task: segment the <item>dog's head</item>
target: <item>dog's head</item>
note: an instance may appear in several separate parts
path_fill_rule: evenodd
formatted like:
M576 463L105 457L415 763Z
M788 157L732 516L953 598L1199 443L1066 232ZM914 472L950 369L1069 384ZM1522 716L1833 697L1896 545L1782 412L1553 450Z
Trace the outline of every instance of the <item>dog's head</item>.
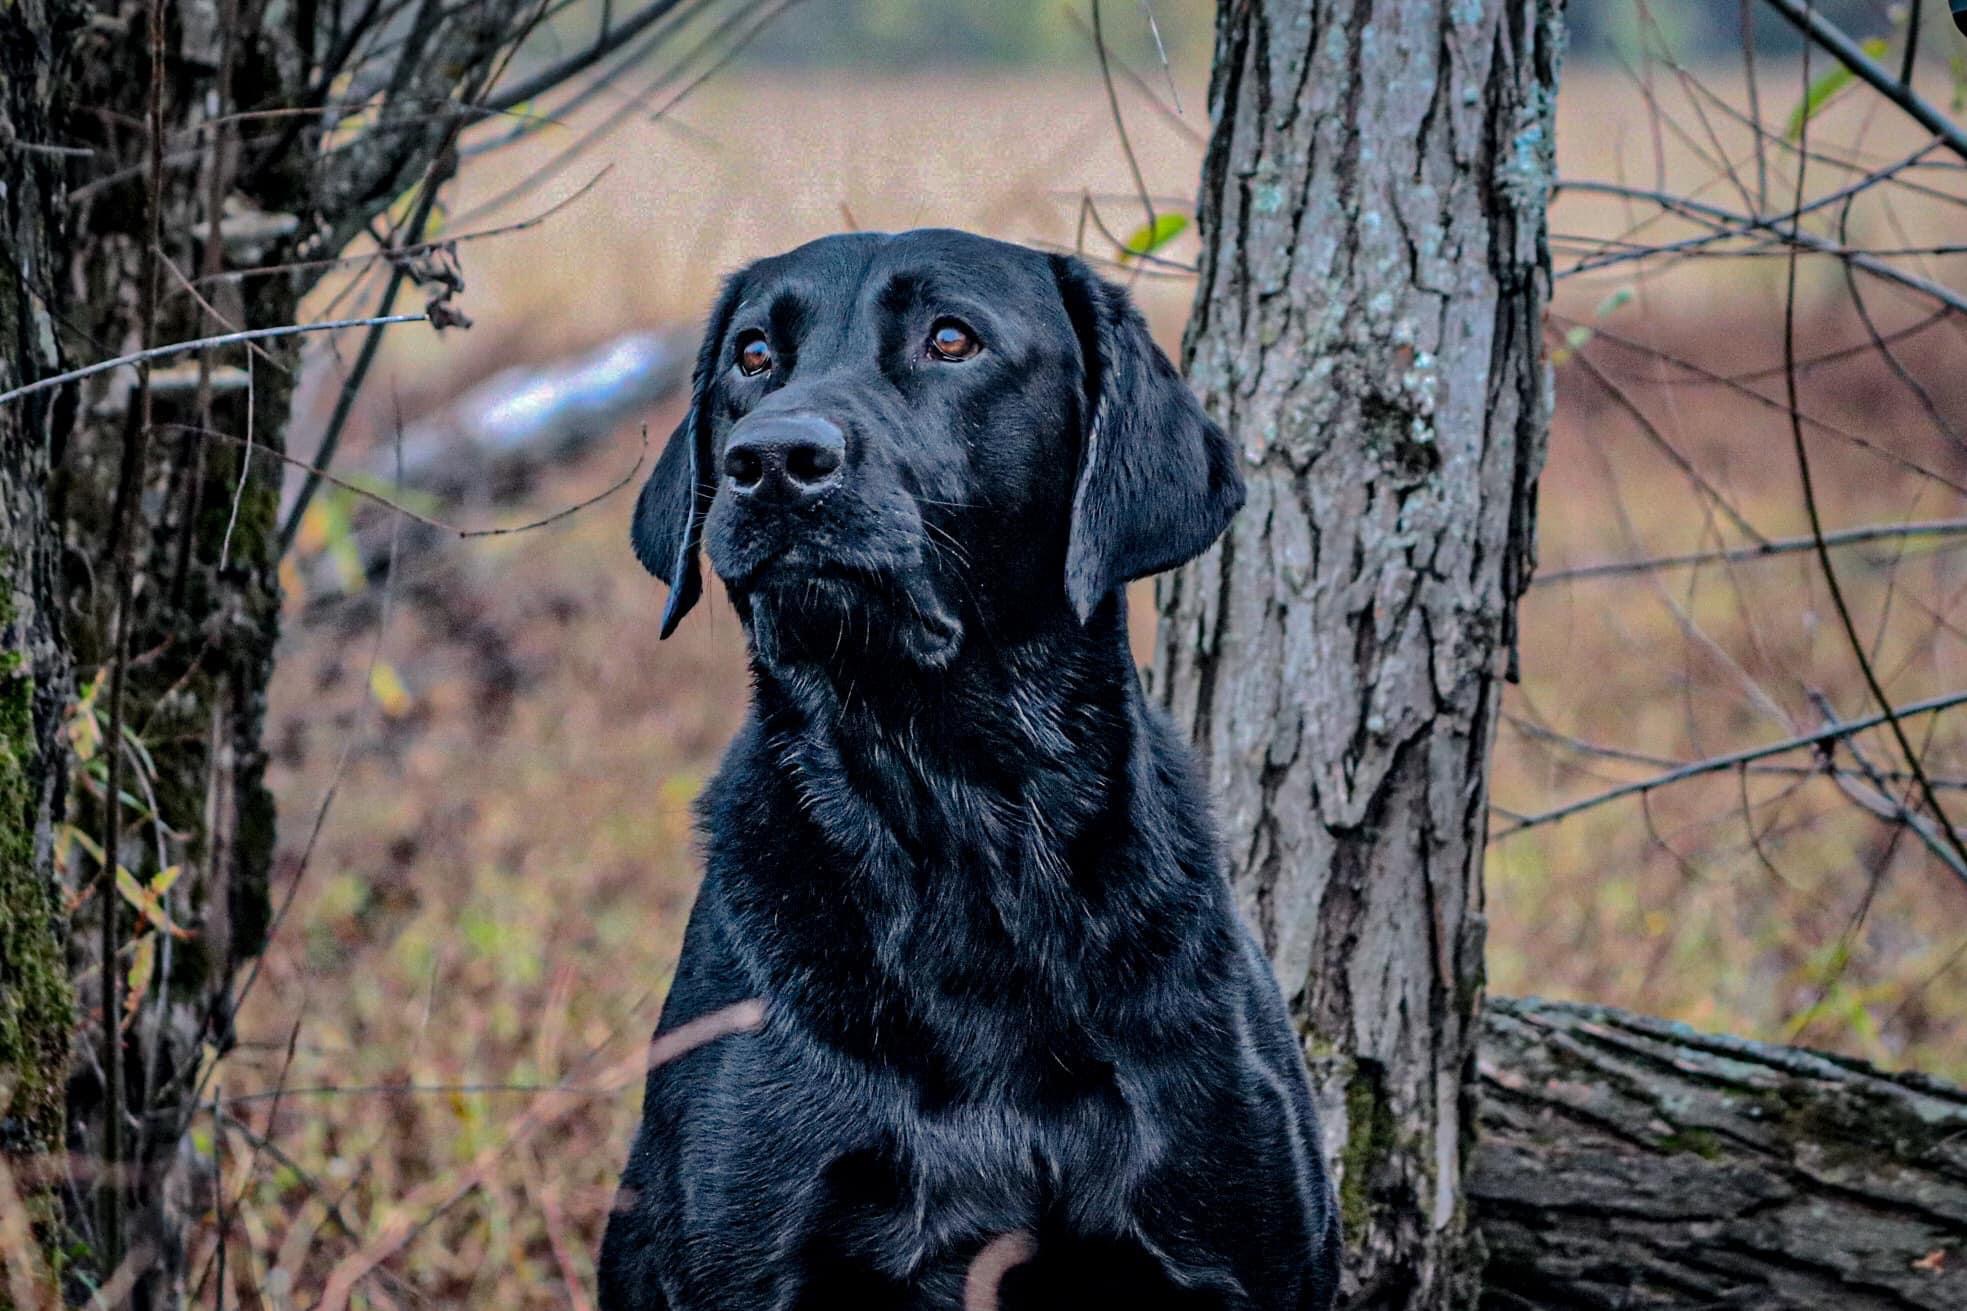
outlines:
M1005 639L1066 616L1084 624L1128 581L1175 566L1207 548L1243 501L1232 450L1156 345L1124 292L1093 275L1082 262L954 231L831 236L755 264L730 278L711 316L696 365L690 410L669 441L634 510L633 541L640 560L670 586L661 632L666 638L701 594L700 547L726 586L761 657L770 662L839 641L851 626L856 649L877 644L922 667L944 666L976 631Z

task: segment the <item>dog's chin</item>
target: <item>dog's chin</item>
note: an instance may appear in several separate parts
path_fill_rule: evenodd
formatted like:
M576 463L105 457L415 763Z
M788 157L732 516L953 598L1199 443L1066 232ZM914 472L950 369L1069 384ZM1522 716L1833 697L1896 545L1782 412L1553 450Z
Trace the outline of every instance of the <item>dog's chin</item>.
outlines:
M878 652L891 653L916 668L932 671L945 669L962 649L965 627L928 582L911 571L882 572L804 567L775 561L737 584L726 578L726 588L743 601L740 607L755 654L767 668L862 659Z

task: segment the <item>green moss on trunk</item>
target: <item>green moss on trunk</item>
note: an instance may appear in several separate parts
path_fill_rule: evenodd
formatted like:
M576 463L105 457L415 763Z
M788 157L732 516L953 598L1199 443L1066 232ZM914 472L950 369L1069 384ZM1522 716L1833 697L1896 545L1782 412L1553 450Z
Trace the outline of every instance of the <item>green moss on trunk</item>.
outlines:
M61 909L56 889L35 860L35 832L40 762L33 714L34 682L19 651L0 651L0 1104L0 1148L15 1157L59 1149L64 1135L64 1077L74 1009L62 932ZM0 628L7 624L4 599L0 599Z
M1373 1221L1372 1181L1397 1143L1397 1132L1379 1070L1374 1062L1358 1061L1345 1089L1347 1136L1342 1156L1339 1196L1342 1223L1347 1234L1367 1233Z

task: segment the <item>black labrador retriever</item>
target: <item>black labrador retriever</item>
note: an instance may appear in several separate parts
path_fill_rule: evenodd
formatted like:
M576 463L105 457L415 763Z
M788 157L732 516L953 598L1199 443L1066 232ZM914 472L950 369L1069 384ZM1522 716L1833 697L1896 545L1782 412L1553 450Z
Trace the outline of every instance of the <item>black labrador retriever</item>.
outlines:
M696 366L693 402L638 500L632 538L642 563L669 583L664 637L700 597L700 546L724 583L749 639L754 703L698 810L708 865L658 1032L644 1113L599 1261L603 1311L883 1311L920 1308L1326 1309L1338 1282L1336 1217L1298 1044L1268 965L1234 910L1205 801L1184 747L1146 700L1128 649L1123 584L1190 559L1216 539L1244 498L1232 448L1152 341L1127 296L1074 259L942 230L827 237L739 272L716 303Z

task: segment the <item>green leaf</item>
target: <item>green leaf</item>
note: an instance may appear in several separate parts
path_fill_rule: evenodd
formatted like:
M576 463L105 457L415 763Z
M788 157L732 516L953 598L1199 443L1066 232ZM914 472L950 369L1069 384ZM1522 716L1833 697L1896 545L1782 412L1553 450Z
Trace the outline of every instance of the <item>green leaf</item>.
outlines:
M1789 116L1785 136L1792 141L1800 139L1805 124L1854 81L1855 76L1848 67L1840 63L1810 85L1802 102L1795 107ZM1863 41L1860 46L1864 53L1874 59L1882 58L1890 47L1886 38L1872 37Z
M1171 212L1156 215L1151 225L1143 225L1130 235L1123 245L1121 256L1123 262L1153 253L1164 247L1188 228L1191 219L1185 214Z
M1551 352L1552 365L1561 365L1565 363L1595 337L1596 330L1588 325L1573 325L1565 334L1564 345ZM1630 284L1613 289L1596 307L1593 317L1603 320L1622 308L1633 299L1634 293Z
M1955 113L1967 112L1967 54L1957 52L1950 55L1949 62L1952 84L1951 110Z
M116 871L116 884L121 896L155 928L183 940L193 935L176 924L168 915L162 901L162 896L176 880L181 870L181 866L173 866L159 874L147 887L124 867L119 865Z
M71 824L62 826L62 834L76 843L100 866L102 862L102 848L97 842L79 827Z
M371 694L384 715L393 719L403 717L413 706L413 700L401 676L392 664L379 656L374 659L370 675Z
M1634 298L1634 291L1631 285L1624 285L1615 289L1605 297L1595 309L1594 316L1601 320L1608 317L1629 303Z
M366 584L366 571L354 534L351 513L354 497L340 488L328 488L323 491L308 508L295 544L306 553L325 552L343 591L350 594L360 592Z
M126 980L125 1009L125 1023L137 1014L155 974L157 938L155 934L146 933L136 940L132 960Z
M87 686L71 707L68 730L71 746L77 760L85 764L95 758L103 737L103 728L96 710L96 704L107 672L106 667Z

